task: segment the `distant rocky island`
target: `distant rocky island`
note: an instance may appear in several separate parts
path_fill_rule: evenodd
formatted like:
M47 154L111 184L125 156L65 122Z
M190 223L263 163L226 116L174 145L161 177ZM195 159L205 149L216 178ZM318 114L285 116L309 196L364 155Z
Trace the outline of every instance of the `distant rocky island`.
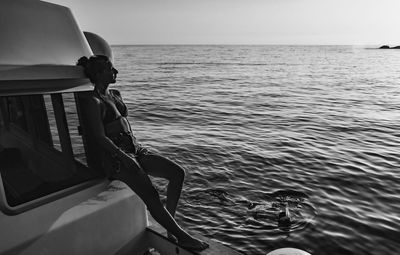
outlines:
M400 46L391 47L387 45L382 45L384 46L379 47L379 49L400 49Z

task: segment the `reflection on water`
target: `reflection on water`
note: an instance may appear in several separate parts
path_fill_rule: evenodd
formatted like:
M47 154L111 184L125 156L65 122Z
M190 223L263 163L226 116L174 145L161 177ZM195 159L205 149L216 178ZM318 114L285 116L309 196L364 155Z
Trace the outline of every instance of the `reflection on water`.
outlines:
M261 203L257 204L253 202L248 207L253 218L255 221L266 220L270 221L271 226L275 223L277 228L287 233L300 230L306 227L308 223L312 222L316 215L316 211L309 200L306 194L300 192L287 190L281 190L283 191L278 191L270 195L266 200Z
M316 216L316 211L309 200L307 195L303 193L291 190L281 190L265 196L262 201L256 201L244 200L239 197L234 197L225 190L208 188L207 189L197 190L195 189L188 192L183 201L187 205L193 206L197 205L201 206L218 208L222 210L226 207L234 206L243 208L239 211L243 214L238 216L244 219L242 224L246 225L250 228L259 224L268 225L271 232L282 230L287 234L291 232L300 230L306 227Z
M130 118L140 142L169 157L186 168L187 176L176 219L187 229L210 237L247 254L265 254L274 249L288 246L303 249L312 254L393 254L400 250L400 123L400 85L400 51L382 51L340 46L122 46L114 47L115 63L119 71L119 88L130 110ZM165 182L156 180L159 191L165 194ZM278 221L289 213L291 221Z

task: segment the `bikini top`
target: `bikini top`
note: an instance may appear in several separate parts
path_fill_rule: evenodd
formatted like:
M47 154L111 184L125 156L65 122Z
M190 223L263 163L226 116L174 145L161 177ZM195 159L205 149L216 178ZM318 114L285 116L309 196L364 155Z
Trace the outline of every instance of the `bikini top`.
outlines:
M120 115L124 117L127 117L128 113L127 107L123 101L121 95L119 91L114 89L110 89L109 92L114 103L114 104L111 103L102 96L96 91L95 92L96 96L102 101L101 107L101 111L103 122L105 125L119 118L119 114Z
M95 93L97 97L101 100L102 104L101 105L101 113L106 134L110 134L122 132L131 132L129 124L126 119L128 112L127 107L123 101L121 95L119 91L114 89L109 90L114 105L108 100L107 100L96 91Z

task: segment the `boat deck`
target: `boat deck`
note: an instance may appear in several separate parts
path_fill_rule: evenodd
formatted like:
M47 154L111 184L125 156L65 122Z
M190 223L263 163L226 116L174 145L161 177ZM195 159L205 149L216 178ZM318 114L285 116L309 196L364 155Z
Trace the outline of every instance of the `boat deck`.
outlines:
M214 254L223 255L242 255L242 253L241 253L223 245L220 243L212 240L200 235L194 235L195 237L208 243L210 246L209 248L199 252L187 251L189 254L208 255L216 255ZM149 226L147 227L150 231L158 233L160 235L166 239L167 239L167 231L158 223L153 219L149 213L148 212L149 222ZM160 254L155 252L154 255L157 255ZM179 255L179 252L175 253Z

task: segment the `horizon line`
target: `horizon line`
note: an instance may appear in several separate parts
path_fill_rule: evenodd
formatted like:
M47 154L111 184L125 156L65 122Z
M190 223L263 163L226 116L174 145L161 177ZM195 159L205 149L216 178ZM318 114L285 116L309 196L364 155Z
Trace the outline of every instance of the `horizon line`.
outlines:
M109 45L114 46L378 46L378 47L386 45L391 45L389 44L274 44L252 44L230 43L147 43L149 44L141 43L114 43Z

